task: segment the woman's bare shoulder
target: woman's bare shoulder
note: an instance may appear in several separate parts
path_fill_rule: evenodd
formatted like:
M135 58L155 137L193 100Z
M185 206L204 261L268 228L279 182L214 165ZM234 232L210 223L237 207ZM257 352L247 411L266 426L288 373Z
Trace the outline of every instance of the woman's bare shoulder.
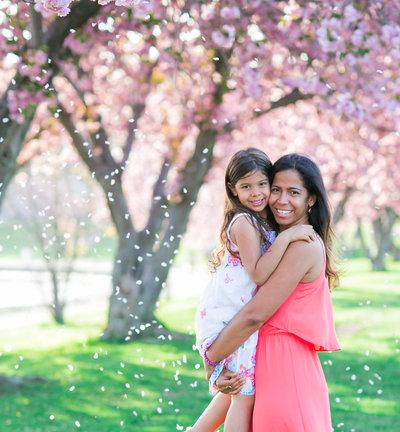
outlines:
M293 253L293 259L299 262L299 260L306 271L301 281L303 283L307 283L311 282L317 278L320 274L322 270L324 263L324 250L321 243L319 239L314 239L316 240L310 242L302 241L297 241L290 244L288 249L292 247Z
M297 261L301 256L301 260L304 266L310 267L314 264L318 263L321 259L323 260L324 252L321 243L318 239L309 242L302 240L300 240L290 243L287 249L287 253L293 259Z

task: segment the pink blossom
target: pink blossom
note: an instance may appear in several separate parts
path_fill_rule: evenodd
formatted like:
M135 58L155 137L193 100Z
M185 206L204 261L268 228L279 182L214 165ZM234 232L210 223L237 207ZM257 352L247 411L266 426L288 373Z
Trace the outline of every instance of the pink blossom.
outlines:
M262 89L258 83L257 81L248 81L243 85L243 89L247 96L248 96L254 99L259 99L262 95Z
M356 30L355 30L351 37L351 42L352 42L354 46L359 47L363 45L364 39L364 34L362 30L358 29Z
M201 16L202 20L207 21L211 20L214 18L215 14L215 9L213 4L208 4L206 5L202 5L201 10Z
M241 18L240 17L240 11L238 7L234 6L235 7L223 7L221 10L221 18L228 20Z
M37 0L35 8L40 12L44 11L52 13L57 13L59 17L60 16L67 16L70 11L69 5L71 4L72 0Z
M365 43L365 47L372 50L378 49L380 46L379 40L377 36L376 35L372 35L368 37Z
M214 43L218 46L225 48L227 48L231 47L235 39L236 32L234 26L224 25L221 31L220 30L212 32L212 39Z
M260 6L261 6L263 0L248 0L247 3L249 7L255 9L259 7Z
M244 77L244 82L243 89L246 95L255 99L258 99L262 94L262 90L259 84L259 77L257 71L247 65L241 69Z
M396 48L391 49L389 54L392 59L393 61L393 59L400 60L400 49L396 47ZM400 46L399 44L398 46Z
M400 93L400 78L397 78L394 84L393 90L395 94L399 95Z
M342 21L337 18L329 18L331 19L327 19L323 20L322 25L322 27L333 30L334 29L339 31L343 28L343 24Z
M284 84L289 86L293 88L298 88L302 91L306 93L322 95L326 95L329 93L330 89L325 83L321 82L318 76L314 76L312 77L293 78L287 77L289 78L283 78L282 81Z
M47 62L48 57L46 53L40 50L36 50L33 55L32 60L34 62L40 65L44 65L48 63Z
M83 42L78 39L74 34L71 34L66 38L64 46L68 47L74 52L80 55L83 55L87 53L90 48L91 44L90 41Z
M349 53L344 57L342 61L346 64L350 66L354 66L357 62L357 60L355 56L353 54Z
M23 110L27 108L31 105L37 105L46 100L47 98L43 93L39 92L32 93L27 91L22 90L13 90L8 92L8 105L10 112L10 118L18 122L19 123L23 123L24 119Z
M22 76L26 76L30 78L31 81L34 81L36 77L40 75L41 74L41 70L40 66L35 64L33 65L28 65L21 63L19 67L19 70Z
M393 45L393 40L394 38L398 38L400 33L400 28L397 26L388 25L384 25L382 28L382 37L383 41L389 45Z
M397 111L398 107L398 102L394 100L386 100L388 101L383 101L381 104L385 111L392 113L394 113Z
M366 146L375 151L379 149L379 143L374 140L370 138L369 137L366 141Z
M135 18L142 19L143 19L152 12L153 12L154 8L154 0L139 0L141 1L136 1L136 5L134 7L134 14Z
M356 10L352 4L350 4L346 6L344 10L344 16L345 20L349 23L353 23L363 18L363 14L360 11Z
M85 92L88 91L92 91L93 87L93 82L89 79L87 77L83 77L79 82L79 86L81 90Z
M347 92L347 93L338 94L335 108L336 112L341 115L346 115L355 119L362 121L364 118L365 113L363 108L358 104L353 101L351 94Z
M115 0L115 5L124 7L133 8L134 10L134 14L136 18L143 18L149 14L150 13L151 13L154 7L154 0Z
M34 7L35 11L41 14L44 18L48 18L54 15L53 12L44 7L43 0L37 0L37 1Z
M316 34L318 42L320 45L323 52L330 53L334 52L343 51L344 46L343 39L336 31L330 30L329 36L327 29L322 27L317 30Z

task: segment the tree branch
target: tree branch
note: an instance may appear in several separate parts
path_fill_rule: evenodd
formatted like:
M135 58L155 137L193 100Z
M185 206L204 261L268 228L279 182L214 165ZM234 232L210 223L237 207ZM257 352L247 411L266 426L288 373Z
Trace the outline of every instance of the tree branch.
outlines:
M133 121L129 122L128 129L128 133L123 149L123 157L121 162L121 166L125 166L128 160L134 141L136 137L136 133L138 125L138 121L142 114L145 108L145 103L138 103L133 105L132 109L133 115Z
M170 164L167 158L163 163L157 180L155 184L153 189L152 200L151 208L149 214L149 218L145 228L139 235L144 236L144 233L158 233L162 224L163 218L161 217L161 213L163 210L161 206L166 203L166 199L164 195L165 187L166 182L170 168Z
M62 125L63 125L70 136L77 151L79 155L92 172L96 172L97 167L94 160L93 155L93 149L76 128L71 116L63 105L60 101L58 101L59 115L59 119Z
M68 82L73 88L78 95L80 99L84 105L87 110L88 106L85 100L84 93L77 85L75 81L64 71L62 74Z
M29 10L30 26L31 30L32 38L29 45L33 48L39 48L43 44L44 38L43 27L42 22L42 18L41 14L37 12L34 8L34 4L30 4Z
M256 117L261 117L261 116L270 112L276 109L290 105L295 103L301 100L307 100L311 99L316 95L310 94L304 94L300 92L298 88L294 88L291 92L287 94L278 100L271 103L269 108L265 110L256 112Z

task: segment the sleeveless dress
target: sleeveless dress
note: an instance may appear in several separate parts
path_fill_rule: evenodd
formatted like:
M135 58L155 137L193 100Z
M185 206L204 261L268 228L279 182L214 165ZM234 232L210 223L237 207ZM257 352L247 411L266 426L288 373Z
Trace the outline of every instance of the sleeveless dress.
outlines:
M203 293L196 311L195 320L196 346L202 356L221 331L245 304L254 296L257 286L252 280L239 259L231 254L227 250L221 263L211 277ZM248 378L240 393L247 395L254 395L254 371L258 332L254 332L237 350L222 361L214 370L209 382L210 393L214 394L218 391L214 383L224 368L240 373ZM230 238L230 232L232 225L241 216L252 218L248 213L239 213L233 218L227 229L227 235L233 251L237 252L238 248ZM275 232L265 230L267 241L260 247L263 255L275 239Z
M257 350L255 374L256 387L252 429L253 432L331 432L332 430L328 390L324 374L316 351L335 351L341 349L337 340L334 327L332 305L329 286L325 274L326 262L324 261L322 272L317 279L309 283L299 283L291 294L277 311L260 329ZM319 239L323 248L323 240Z

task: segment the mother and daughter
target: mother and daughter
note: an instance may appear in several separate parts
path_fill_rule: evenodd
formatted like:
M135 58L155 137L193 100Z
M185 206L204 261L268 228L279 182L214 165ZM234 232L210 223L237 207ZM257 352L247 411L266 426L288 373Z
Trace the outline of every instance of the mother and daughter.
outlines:
M211 393L216 395L190 431L195 432L214 432L222 423L226 432L332 432L327 383L316 351L332 351L340 349L334 329L330 288L338 283L338 275L333 266L331 217L326 192L320 171L314 162L305 156L297 154L284 155L272 165L266 153L254 148L238 151L231 159L225 174L226 199L223 224L220 235L221 245L213 253L213 273L198 306L195 319L196 345L203 357Z

